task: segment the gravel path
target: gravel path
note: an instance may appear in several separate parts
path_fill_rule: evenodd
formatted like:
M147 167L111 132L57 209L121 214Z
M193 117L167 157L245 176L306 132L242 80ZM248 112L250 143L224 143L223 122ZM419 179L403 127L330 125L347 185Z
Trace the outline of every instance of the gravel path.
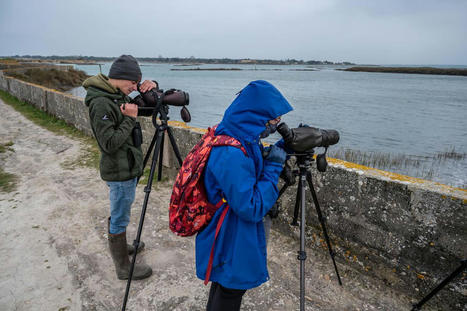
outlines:
M35 125L0 100L0 143L12 141L14 150L0 154L0 165L5 171L19 176L17 189L9 193L0 193L0 310L120 310L127 282L117 280L107 248L106 221L108 214L107 187L95 169L62 165L80 157L83 146L80 141L57 135ZM209 290L194 275L194 239L177 237L169 231L167 207L171 192L170 183L159 183L151 193L142 237L147 247L137 258L151 265L155 274L149 279L133 282L127 310L204 310ZM407 297L338 263L344 284L342 288L336 283L332 265L325 251L319 252L309 250L306 265L306 310L410 310L410 302ZM272 280L246 293L241 310L299 310L299 265L296 255L298 241L282 235L272 230L269 251L269 268ZM135 235L144 196L143 185L138 186L128 237L132 239Z

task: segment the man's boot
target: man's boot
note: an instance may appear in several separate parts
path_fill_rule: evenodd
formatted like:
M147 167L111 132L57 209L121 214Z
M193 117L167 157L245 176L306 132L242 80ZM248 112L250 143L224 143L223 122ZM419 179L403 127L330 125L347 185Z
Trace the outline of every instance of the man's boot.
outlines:
M108 239L110 252L115 266L116 272L118 279L123 280L128 279L130 270L130 263L128 253L127 243L126 238L126 231L118 234L110 234ZM133 280L138 280L143 279L149 277L152 273L152 269L148 265L144 264L135 264L133 275Z
M135 252L134 251L135 247L131 244L129 244L127 243L128 254L131 255ZM144 248L145 247L145 243L142 241L140 241L138 248L138 249L137 253L139 254ZM109 234L110 230L110 223L111 217L108 217L108 229L107 231Z

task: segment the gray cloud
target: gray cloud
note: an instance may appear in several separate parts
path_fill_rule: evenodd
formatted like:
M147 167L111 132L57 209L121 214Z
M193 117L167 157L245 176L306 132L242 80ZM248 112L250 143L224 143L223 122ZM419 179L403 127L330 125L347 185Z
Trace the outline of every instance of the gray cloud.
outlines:
M346 1L342 0L290 0L184 1L119 1L101 0L69 1L49 0L41 1L3 0L0 5L0 55L37 54L116 56L126 52L139 56L155 56L257 58L285 59L290 58L341 61L346 60L360 63L399 64L467 64L467 20L465 16L467 1L449 0L445 1L421 0L408 1L398 0L389 1L367 0Z

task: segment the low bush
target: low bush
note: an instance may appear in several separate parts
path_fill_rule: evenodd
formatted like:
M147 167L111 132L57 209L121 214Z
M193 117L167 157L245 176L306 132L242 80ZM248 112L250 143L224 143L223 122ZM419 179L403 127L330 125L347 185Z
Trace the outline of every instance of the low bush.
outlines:
M80 86L83 82L88 76L84 71L72 69L65 71L55 69L45 68L33 68L25 70L24 72L8 72L7 75L28 82L44 86L50 88L62 91L66 91L72 88Z

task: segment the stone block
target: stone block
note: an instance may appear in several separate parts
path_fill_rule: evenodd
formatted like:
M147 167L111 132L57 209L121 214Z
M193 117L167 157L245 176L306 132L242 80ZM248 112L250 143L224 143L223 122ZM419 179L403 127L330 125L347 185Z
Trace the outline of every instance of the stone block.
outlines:
M9 92L14 96L21 100L26 102L31 103L31 88L30 86L29 88L27 83L13 78L8 78L9 80Z
M8 85L8 81L6 77L4 76L3 71L0 71L0 89L4 91L8 91L9 90Z
M43 111L47 111L47 91L48 89L43 87L37 86L31 86L31 104L32 104L37 108Z
M89 119L89 112L88 108L85 104L83 99L81 98L69 95L68 97L70 102L70 104L73 110L74 118L74 126L78 129L84 132L88 135L92 136L93 135Z

